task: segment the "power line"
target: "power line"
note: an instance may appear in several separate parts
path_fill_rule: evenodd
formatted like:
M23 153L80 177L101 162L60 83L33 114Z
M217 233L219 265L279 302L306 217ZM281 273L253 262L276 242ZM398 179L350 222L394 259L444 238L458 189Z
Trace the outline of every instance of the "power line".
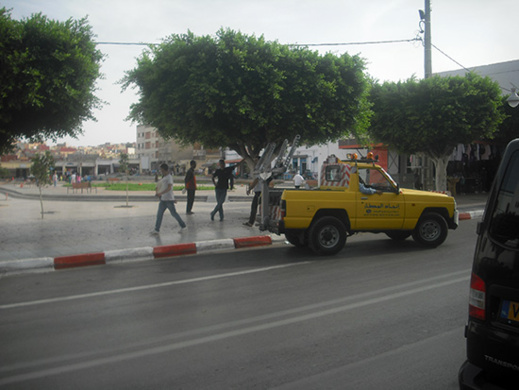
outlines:
M455 63L459 66L461 67L468 72L470 72L470 70L451 57L444 52L443 51L433 44L431 45L442 54Z
M307 47L328 46L342 46L363 45L384 44L401 43L418 41L422 40L419 38L414 38L410 39L395 40L375 41L353 42L331 43L301 43L287 44L287 46L303 46ZM160 45L157 43L135 42L124 42L106 41L101 42L96 42L96 44L101 45L112 45L135 46L151 46Z
M410 39L393 40L377 41L350 42L334 43L315 43L287 44L287 46L294 47L310 47L333 46L343 46L364 45L387 44L401 43L421 41L423 40L419 37L417 37ZM117 42L105 41L103 42L96 42L96 44L101 45L111 45L134 46L151 46L160 45L157 43L135 42ZM457 61L433 44L431 44L434 48L446 57L468 72L472 71L467 68ZM506 88L500 87L505 90L508 91Z
M462 68L467 72L472 72L473 70L468 69L457 61L455 60L433 44L431 45L442 54L455 63ZM512 91L500 85L499 86L502 90L510 93ZM506 71L508 72L503 72L495 73L493 74L505 73L509 73L512 71Z
M141 46L158 45L157 43L153 43L135 42L96 42L96 44L101 45L117 45L136 46Z
M307 47L314 46L337 46L360 45L381 44L400 43L418 41L420 41L420 38L414 38L410 39L395 40L377 41L370 41L358 42L336 43L312 43L292 44L288 44L288 46L309 46Z

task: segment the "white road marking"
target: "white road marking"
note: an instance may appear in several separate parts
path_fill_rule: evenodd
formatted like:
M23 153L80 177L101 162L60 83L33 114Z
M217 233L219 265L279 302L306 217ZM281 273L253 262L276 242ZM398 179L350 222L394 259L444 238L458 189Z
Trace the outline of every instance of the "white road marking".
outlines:
M300 265L307 264L310 262L301 262L299 263L287 264L275 266L260 268L244 271L222 274L183 280L173 281L149 285L139 286L113 290L59 297L19 303L7 304L0 305L0 310L31 306L67 301L69 301L118 294L153 289L185 284L230 277L240 276L250 274L295 266Z
M182 335L178 334L163 342L159 346L149 347L143 346L135 351L115 353L111 356L97 358L93 356L88 360L83 362L66 364L56 367L13 376L0 379L0 385L8 384L76 371L148 356L175 351L180 349L240 336L255 332L262 331L306 321L396 299L463 282L467 282L470 278L466 271L460 271L420 280L365 293L292 309L211 327L204 328L188 332L197 337L192 339L171 342ZM283 268L283 265L255 270L219 275L212 277L199 278L148 286L143 286L138 289L162 287L168 285L213 279L220 277L236 276L254 272L262 272L270 269ZM210 331L216 331L216 333L203 336L201 334ZM239 329L224 331L237 326L245 326ZM360 298L364 299L356 302L346 303L349 301ZM328 308L323 307L338 304L339 306ZM258 322L272 319L272 321L256 324ZM127 289L113 291L127 291ZM317 310L306 313L304 311ZM401 290L392 293L390 291ZM285 319L281 317L291 316Z

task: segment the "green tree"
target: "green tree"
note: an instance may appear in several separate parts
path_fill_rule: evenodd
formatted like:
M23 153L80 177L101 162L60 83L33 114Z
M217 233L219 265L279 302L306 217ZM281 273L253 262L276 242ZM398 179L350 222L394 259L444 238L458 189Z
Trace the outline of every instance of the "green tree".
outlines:
M10 175L9 171L5 168L0 167L0 178L4 178L6 179L10 177L9 175Z
M291 140L298 133L305 144L325 143L350 134L357 135L365 131L371 113L367 99L369 83L364 73L364 62L359 56L322 54L303 48L294 48L274 42L268 42L262 37L248 36L236 31L222 29L214 36L195 36L190 32L184 35L174 35L164 40L162 44L150 47L138 59L136 68L128 71L122 81L123 89L136 86L140 95L138 103L132 105L129 119L154 126L165 139L173 137L183 144L201 143L209 148L228 147L238 152L252 168L258 159L260 151L269 143L276 142L279 146L285 138Z
M120 171L125 173L126 177L126 207L129 207L129 176L128 178L129 172L129 157L127 153L121 152L119 162L120 166L119 167Z
M32 175L35 177L37 186L39 190L40 197L41 213L41 218L44 219L44 211L42 193L42 188L46 185L51 184L51 175L54 168L55 161L53 157L49 151L46 151L45 154L37 154L31 159L32 163L31 170Z
M411 154L422 153L431 158L435 165L436 177L436 190L442 191L446 190L446 169L449 157L456 145L460 143L466 144L492 135L504 118L501 93L499 85L488 77L484 78L473 73L469 73L464 77L442 77L436 76L418 81L412 78L404 82L378 84L373 86L372 95L373 109L374 113L369 133L374 140L383 142L402 153Z
M101 53L96 47L93 34L86 18L77 21L70 19L65 22L50 20L41 14L34 14L29 18L19 21L11 19L10 14L5 8L0 8L0 154L10 150L16 139L21 138L40 141L49 138L53 140L65 136L75 137L82 133L81 122L90 119L95 120L92 110L101 106L101 101L94 95L96 81L100 76Z

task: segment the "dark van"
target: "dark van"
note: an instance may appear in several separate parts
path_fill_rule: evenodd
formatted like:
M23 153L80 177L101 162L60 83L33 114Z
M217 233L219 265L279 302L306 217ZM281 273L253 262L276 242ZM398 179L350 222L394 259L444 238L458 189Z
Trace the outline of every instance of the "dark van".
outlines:
M483 219L478 225L477 231L478 236L473 263L469 300L469 318L465 331L467 351L467 360L460 369L459 374L460 389L519 389L519 138L508 145L494 181L487 203Z

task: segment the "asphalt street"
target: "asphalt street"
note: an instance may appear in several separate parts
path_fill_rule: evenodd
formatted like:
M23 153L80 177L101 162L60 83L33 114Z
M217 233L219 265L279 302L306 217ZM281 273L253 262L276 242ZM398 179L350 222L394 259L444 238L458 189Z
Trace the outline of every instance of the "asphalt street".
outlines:
M118 389L343 389L457 390L457 372L464 359L463 328L466 320L471 263L476 237L476 220L467 220L451 232L443 246L426 250L411 239L396 243L384 235L361 234L349 238L344 251L326 259L287 245L171 259L166 261L126 263L117 266L89 267L42 275L33 274L2 278L0 286L0 388L77 389L105 388Z

